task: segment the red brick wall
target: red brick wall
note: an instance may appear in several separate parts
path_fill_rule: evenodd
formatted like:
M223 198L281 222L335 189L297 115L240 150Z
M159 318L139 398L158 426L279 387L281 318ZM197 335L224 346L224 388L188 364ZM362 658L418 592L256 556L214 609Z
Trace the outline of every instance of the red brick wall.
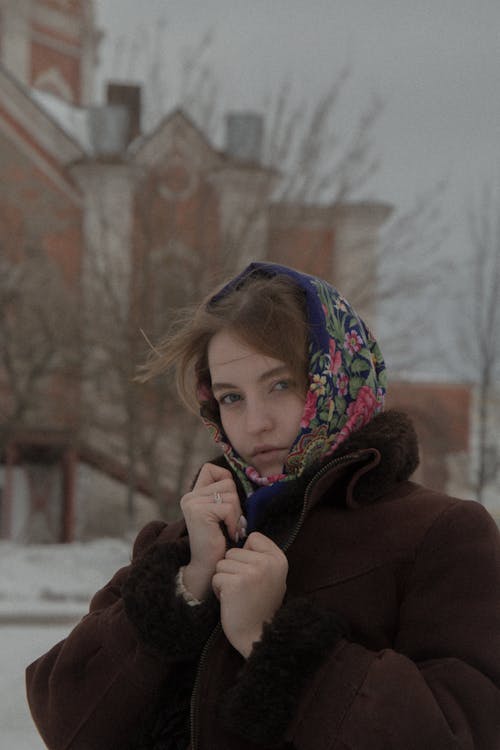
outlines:
M81 206L75 202L73 186L68 184L68 192L64 192L64 177L60 172L57 186L51 178L53 167L51 163L46 174L9 140L0 136L0 160L3 178L0 184L0 228L2 239L2 252L13 260L20 262L37 254L45 255L54 261L70 291L69 296L78 301L80 273L83 247ZM61 374L45 382L39 382L44 394L36 409L30 408L26 416L32 424L40 423L47 427L65 427L75 424L79 389L74 380L74 373L65 375ZM46 304L47 289L40 288L40 301ZM36 314L37 299L29 299L22 304L33 304L33 314ZM61 325L67 322L65 315L61 312ZM5 373L2 384L5 390ZM57 312L54 316L57 325Z
M84 0L37 0L37 5L49 8L47 9L62 11L67 14L77 16L81 15L85 4Z
M58 70L71 91L72 95L72 101L78 104L81 100L81 73L80 69L81 63L80 59L55 49L53 49L37 41L33 40L31 44L31 81L32 85L37 85L37 80L40 75L53 68ZM61 96L61 92L56 87L49 92ZM44 29L44 33L54 36L54 34ZM49 90L49 86L44 85L44 90Z
M447 455L452 453L469 452L471 390L469 385L462 384L390 382L387 399L387 408L394 408L407 412L413 420L421 448L421 466L418 472L418 479L425 484L438 490L445 490L450 477L447 466Z
M334 236L333 230L326 228L312 228L296 225L288 227L272 227L269 234L268 259L280 263L292 266L306 273L319 276L331 280L332 272L332 253Z
M197 299L205 293L220 270L221 235L218 197L213 186L201 178L191 190L182 191L180 182L173 184L173 176L168 173L169 189L165 189L164 174L153 174L139 186L135 203L133 242L134 261L138 270L135 275L136 285L136 301L143 297L143 304L152 305L155 298L154 286L163 284L167 287L173 277L185 282L184 288L192 290L193 297ZM156 270L151 278L147 279L148 257L152 252L156 257ZM188 304L191 300L174 298L177 291L174 287L171 304ZM175 194L175 184L179 186L179 194ZM147 288L140 289L144 283ZM143 314L147 315L147 310L143 310Z

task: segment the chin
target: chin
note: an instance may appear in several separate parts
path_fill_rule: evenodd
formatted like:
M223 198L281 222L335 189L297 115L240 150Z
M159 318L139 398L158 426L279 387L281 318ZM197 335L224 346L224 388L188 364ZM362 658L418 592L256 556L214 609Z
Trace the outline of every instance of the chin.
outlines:
M275 476L284 472L284 464L286 457L286 452L282 451L275 451L275 456L269 456L268 460L261 460L263 457L251 457L246 461L257 470L258 474L262 477ZM261 459L256 461L255 458Z
M274 476L283 473L283 467L282 463L278 466L269 466L258 468L260 467L256 467L258 472L260 476L265 477Z

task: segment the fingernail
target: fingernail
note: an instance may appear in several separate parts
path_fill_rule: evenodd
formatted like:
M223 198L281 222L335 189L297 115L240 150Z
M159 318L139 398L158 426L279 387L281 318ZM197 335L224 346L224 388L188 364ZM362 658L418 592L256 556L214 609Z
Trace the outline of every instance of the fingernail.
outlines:
M246 538L247 534L247 520L245 516L241 515L239 520L240 534L242 539Z

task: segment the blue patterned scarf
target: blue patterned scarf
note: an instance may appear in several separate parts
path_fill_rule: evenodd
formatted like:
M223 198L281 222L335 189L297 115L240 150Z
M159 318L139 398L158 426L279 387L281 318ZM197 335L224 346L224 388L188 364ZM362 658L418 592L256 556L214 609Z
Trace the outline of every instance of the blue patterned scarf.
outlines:
M277 264L254 262L230 282L211 300L210 305L240 286L248 276L256 274L272 277L279 274L289 277L304 291L309 325L309 384L299 431L287 458L281 474L270 477L261 477L255 468L245 462L231 446L219 421L213 418L213 408L207 408L213 396L200 388L200 414L212 437L241 481L247 495L247 509L248 531L252 530L255 517L283 483L299 476L335 452L351 433L367 424L375 414L382 410L386 388L386 370L381 352L369 329L339 292L325 281Z

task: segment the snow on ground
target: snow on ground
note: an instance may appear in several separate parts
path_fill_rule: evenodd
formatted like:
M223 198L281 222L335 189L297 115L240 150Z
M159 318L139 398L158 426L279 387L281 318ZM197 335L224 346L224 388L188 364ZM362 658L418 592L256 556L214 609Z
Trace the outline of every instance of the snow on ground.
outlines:
M25 693L24 672L25 667L67 635L71 626L7 625L0 625L0 633L1 645L0 694L2 698L0 705L0 749L5 750L42 750L45 746L35 727L30 715Z
M0 542L0 621L10 618L18 619L22 616L66 617L77 619L86 612L90 598L112 575L119 568L128 563L130 556L130 544L118 539L105 539L92 542L54 545L31 545L25 546L7 542Z
M115 539L105 539L92 542L63 545L23 546L5 542L0 542L0 671L0 750L42 750L44 745L33 724L26 701L24 675L26 666L64 637L87 610L89 600L95 592L106 583L116 570L128 563L130 555L130 543Z

